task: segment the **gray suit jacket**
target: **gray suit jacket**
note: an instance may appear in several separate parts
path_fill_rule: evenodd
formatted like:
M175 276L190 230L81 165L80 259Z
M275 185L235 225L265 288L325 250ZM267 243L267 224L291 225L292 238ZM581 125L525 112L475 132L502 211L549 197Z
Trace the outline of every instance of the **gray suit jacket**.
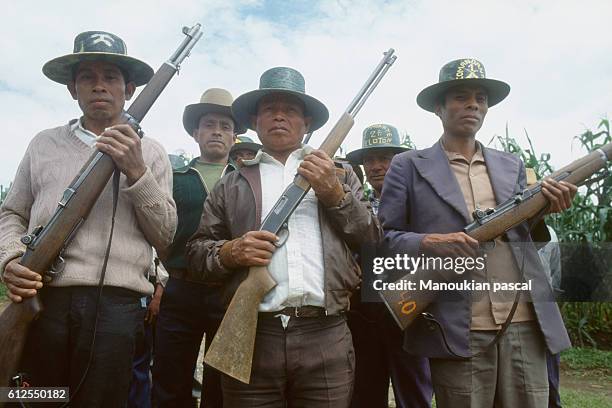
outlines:
M378 216L385 231L385 246L393 253L407 253L413 256L418 254L422 239L426 234L460 232L471 220L460 187L450 167L447 157L439 142L427 149L408 151L395 156L385 179ZM432 315L439 324L418 317L405 333L404 347L408 352L434 358L454 358L458 355L467 357L472 353L469 346L472 297L469 291L444 293L445 299L431 304L426 311ZM538 323L549 350L555 354L571 345L549 284L530 236L529 225L525 222L506 232L506 237L510 243L519 243L523 249L512 247L517 264L524 268L525 280L533 279L533 288L531 294ZM483 147L483 153L497 203L502 203L525 187L526 180L524 165L520 159L511 154ZM448 345L444 342L442 330L446 337Z

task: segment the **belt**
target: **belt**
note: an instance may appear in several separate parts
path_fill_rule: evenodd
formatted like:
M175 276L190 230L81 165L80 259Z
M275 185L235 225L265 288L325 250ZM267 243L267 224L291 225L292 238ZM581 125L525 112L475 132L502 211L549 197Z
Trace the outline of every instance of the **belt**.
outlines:
M284 315L293 317L298 318L311 318L324 317L328 316L328 315L325 309L321 307L306 305L308 306L294 307L287 307L281 310L272 312L259 312L259 316L265 318L273 318L279 315Z

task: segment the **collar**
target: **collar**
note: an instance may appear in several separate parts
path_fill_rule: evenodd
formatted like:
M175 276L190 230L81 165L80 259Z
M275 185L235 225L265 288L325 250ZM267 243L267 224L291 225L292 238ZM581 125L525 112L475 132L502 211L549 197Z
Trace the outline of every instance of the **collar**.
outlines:
M448 151L445 146L441 137L439 142L442 149L448 158L449 161L463 161L469 163L470 162L466 157L459 153L455 152ZM480 142L476 140L476 151L472 158L471 162L484 162L483 148Z
M197 172L197 170L193 167L196 162L198 161L199 157L199 156L191 160L189 164L183 167L173 169L173 173L184 174L192 170ZM224 169L223 174L225 174L238 168L232 160L228 160L226 167Z
M263 162L264 163L278 163L280 162L262 149L260 149L254 158L249 160L243 160L244 166L253 166ZM290 157L293 157L299 160L301 160L308 154L312 152L313 148L310 146L302 144L302 147L293 151L290 155Z

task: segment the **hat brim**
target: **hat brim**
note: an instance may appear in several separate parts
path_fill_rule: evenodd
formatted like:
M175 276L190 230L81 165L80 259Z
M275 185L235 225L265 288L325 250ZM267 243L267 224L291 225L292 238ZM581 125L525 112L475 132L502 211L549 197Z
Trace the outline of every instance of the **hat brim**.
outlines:
M371 151L380 150L389 150L394 152L395 154L410 150L409 148L401 146L372 146L370 147L362 148L349 153L346 155L346 159L352 164L359 165L363 164L363 158L366 153Z
M228 116L233 120L235 125L234 132L236 134L242 134L246 132L246 128L239 124L232 112L231 107L208 103L194 103L186 106L183 115L183 126L187 133L192 136L195 129L199 127L200 118L207 113L216 113Z
M418 95L416 100L418 105L425 110L435 112L435 106L441 95L450 89L462 85L481 86L487 90L488 107L492 107L506 98L510 91L510 86L505 82L493 79L483 78L472 78L468 79L461 79L442 82L432 85L422 90Z
M154 74L153 69L146 63L130 56L112 53L96 52L84 52L82 53L68 54L48 61L42 68L43 73L50 79L56 82L67 85L73 81L72 74L73 66L84 61L102 61L111 63L116 65L127 72L129 76L129 81L133 81L137 87L145 84L151 79Z
M250 142L242 142L238 143L235 143L230 150L230 155L234 152L238 150L249 150L255 152L259 151L263 146L259 144Z
M305 106L305 115L313 118L310 126L309 131L315 131L324 125L329 118L329 113L324 104L315 98L303 93L280 88L269 88L267 89L255 90L244 94L238 97L232 105L232 111L234 116L241 125L249 129L256 130L252 127L251 116L256 115L257 103L263 97L270 94L279 93L283 93L293 95L302 101Z

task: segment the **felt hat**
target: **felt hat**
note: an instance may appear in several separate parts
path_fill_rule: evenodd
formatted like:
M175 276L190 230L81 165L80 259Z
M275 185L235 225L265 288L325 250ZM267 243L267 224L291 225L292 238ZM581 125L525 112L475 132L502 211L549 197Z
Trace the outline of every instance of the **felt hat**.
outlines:
M132 81L137 86L144 85L150 80L154 73L153 69L143 61L127 55L127 48L125 42L119 37L111 33L103 31L87 31L79 34L75 37L73 53L55 58L47 62L42 69L44 74L53 81L63 84L69 84L73 79L73 71L76 65L83 61L104 61L117 65L129 78L124 78L126 83Z
M234 132L237 134L243 134L246 130L243 126L239 125L231 110L233 99L232 95L227 90L219 88L210 88L203 93L198 103L187 105L184 110L183 117L183 126L189 135L193 135L193 130L199 127L200 118L207 113L217 113L225 115L233 119L235 125Z
M510 91L510 86L505 82L493 79L487 78L484 66L480 61L472 58L453 60L445 65L441 68L439 75L439 82L427 87L420 92L417 97L417 104L422 108L431 112L435 112L435 105L448 90L459 85L474 85L481 86L486 89L488 96L488 107L492 107L506 98Z
M329 117L329 113L324 104L315 98L306 94L304 77L296 70L288 67L275 67L266 71L261 75L260 80L259 89L248 92L238 97L232 105L232 110L239 123L243 126L252 129L251 116L256 115L258 102L264 96L275 93L284 93L292 95L299 99L304 103L305 111L305 116L313 117L309 131L313 131L323 126L327 121Z
M370 126L369 126L363 131L362 142L362 148L354 151L347 154L347 159L353 164L363 164L363 158L366 153L370 151L374 151L383 149L395 151L393 152L399 153L410 149L400 144L400 139L398 130L393 126L386 124L375 124Z

